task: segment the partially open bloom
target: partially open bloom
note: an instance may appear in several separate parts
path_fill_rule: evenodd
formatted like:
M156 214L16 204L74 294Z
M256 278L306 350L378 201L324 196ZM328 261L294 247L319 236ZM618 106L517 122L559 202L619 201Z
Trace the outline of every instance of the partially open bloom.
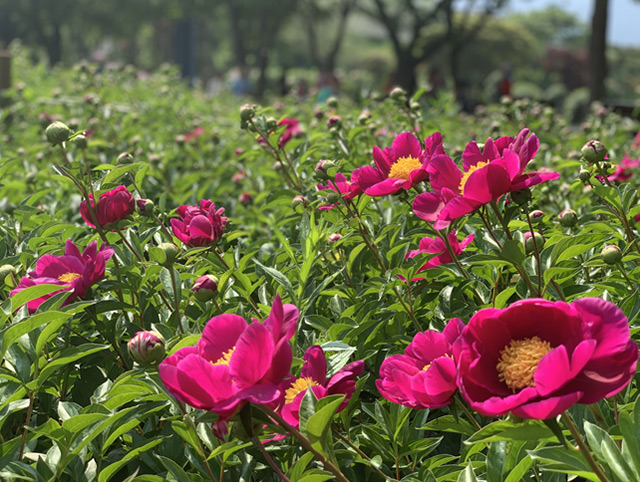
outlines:
M376 385L381 395L392 402L413 408L438 408L449 404L457 391L456 380L456 365L452 347L464 327L463 323L460 319L454 318L448 323L442 333L432 330L427 330L416 335L403 354L393 355L383 361L380 371L380 379L376 380Z
M331 395L344 394L345 398L338 408L337 412L344 410L348 404L349 400L355 389L355 380L362 372L364 368L364 361L352 362L341 369L330 378L327 378L327 367L325 354L320 346L314 345L307 349L304 356L304 363L299 378L292 378L285 380L284 403L281 409L282 417L290 424L297 428L299 424L299 413L300 405L309 386L318 399Z
M629 180L632 176L634 171L640 167L640 159L630 159L628 152L623 158L619 164L614 172L608 176L609 181L613 181L624 182Z
M114 189L101 194L98 199L97 206L94 201L93 196L89 193L89 200L97 218L98 225L105 228L109 228L119 221L123 220L135 211L136 203L132 195L125 186L120 185ZM80 203L80 213L82 217L89 226L95 227L94 220L85 199Z
M303 129L299 124L298 120L294 118L284 118L276 125L281 126L286 126L278 141L278 147L282 148L294 137L298 137L303 133ZM261 136L258 140L258 143L265 144L264 140Z
M268 404L281 399L280 385L290 371L292 360L292 352L289 341L297 329L298 309L293 305L283 305L278 295L267 318L262 324L255 318L250 325L241 317L230 313L213 317L207 324L196 346L183 348L164 360L158 367L160 377L168 391L176 398L194 407L215 412L223 419L229 419L245 401L260 404Z
M176 210L181 219L171 219L171 225L175 236L188 246L193 247L199 247L208 246L215 243L222 237L224 229L227 224L227 217L221 216L224 212L224 208L216 208L215 204L208 200L200 200L200 206L181 206Z
M96 241L92 241L82 254L78 248L71 240L67 240L64 256L44 255L37 260L35 270L31 271L28 277L23 277L18 285L9 295L13 295L29 287L41 284L56 284L62 286L59 290L32 300L27 303L28 308L31 313L35 312L42 303L54 295L63 291L71 291L71 295L65 300L64 304L70 303L77 298L81 298L85 296L90 286L104 278L106 263L115 252L104 243L98 251Z
M425 140L425 150L421 148L420 141L412 134L408 132L403 132L394 139L391 147L383 150L375 145L373 149L373 158L376 167L366 166L361 168L359 176L360 186L366 194L375 197L393 194L401 190L408 190L420 182L426 180L429 176L427 167L432 157L438 154L444 154L441 135L438 131Z
M554 302L542 299L528 299L519 301L504 309L482 309L473 316L455 346L455 354L458 361L458 385L464 397L474 410L485 416L501 416L511 412L517 416L529 419L548 419L558 415L576 403L590 404L614 395L626 387L635 374L638 357L638 346L630 337L628 321L623 312L613 304L598 298L583 298L569 304L560 301Z
M351 200L363 192L359 184L359 174L361 167L353 171L351 175L351 179L347 180L345 176L341 173L336 173L334 181L329 180L327 185L317 184L317 189L321 191L325 191L329 190L334 192L340 194L343 199L347 200ZM336 203L328 203L320 206L318 209L323 210L329 210L335 207Z
M158 332L152 331L139 331L128 341L127 348L130 355L138 364L145 366L151 366L159 364L165 356L165 344L164 339Z
M416 273L429 269L434 268L439 265L444 264L451 263L453 260L445 243L440 237L435 238L423 237L419 243L419 249L409 251L404 259L410 259L421 253L430 253L439 255L428 260ZM473 240L474 234L469 235L459 242L454 229L448 236L448 238L451 248L456 256L460 255ZM423 278L414 278L413 281L419 280Z
M526 166L535 155L540 144L535 134L529 137L529 129L523 129L515 139L510 137L501 137L494 142L489 137L482 150L475 141L468 144L462 156L463 173L447 155L433 156L427 169L430 176L430 183L435 192L420 194L414 202L414 212L423 219L430 221L442 221L434 228L439 229L447 226L450 221L465 215L507 193L524 189L559 177L559 173L545 170L525 173Z

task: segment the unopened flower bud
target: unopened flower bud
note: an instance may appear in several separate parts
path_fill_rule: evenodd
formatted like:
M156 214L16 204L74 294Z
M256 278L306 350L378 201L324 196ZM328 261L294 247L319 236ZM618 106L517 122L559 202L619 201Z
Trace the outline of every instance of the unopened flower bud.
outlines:
M71 129L65 124L59 121L57 121L52 123L46 128L45 133L48 142L54 146L61 144L69 139L72 133Z
M419 102L410 102L409 107L412 112L420 112L421 110L421 106Z
M216 296L218 288L218 280L215 276L211 275L203 275L197 279L193 286L192 290L195 296L199 301L204 302L211 300Z
M85 136L80 134L76 136L73 140L74 145L79 148L81 149L85 149L88 147L88 143L86 138Z
M407 97L406 99L407 94L405 90L400 87L396 87L391 90L390 94L390 98L398 102L406 102Z
M253 201L253 197L250 193L246 192L244 192L239 196L238 201L243 205L250 205Z
M315 168L315 172L318 177L322 179L329 179L330 177L328 173L329 169L337 167L333 161L325 159L326 160L321 160L317 163Z
M125 165L130 164L134 162L134 158L132 154L128 152L124 152L120 154L119 154L117 158L116 163L120 165Z
M175 244L171 243L160 243L157 248L151 248L150 253L150 257L157 263L165 266L169 266L173 264L179 253L179 248Z
M140 214L144 216L150 216L154 213L155 205L153 201L149 199L137 199L136 202L137 209Z
M302 195L298 195L293 197L292 202L292 206L295 210L298 206L306 206L308 203L307 199L303 196Z
M525 250L526 254L530 254L536 251L536 245L539 252L545 244L545 240L542 234L535 232L533 236L530 231L526 231L524 235L525 243Z
M329 129L329 133L330 133L332 137L339 137L340 132L338 128L334 126Z
M179 134L174 137L174 142L180 146L182 146L185 144L186 140L184 135L180 134Z
M572 227L576 225L578 221L578 217L576 212L571 209L566 209L561 211L558 216L560 224L564 227Z
M592 175L590 171L585 169L581 169L578 176L579 180L583 182L583 183L587 183L591 178Z
M333 243L336 242L342 238L341 234L337 233L333 233L328 237L328 241Z
M266 119L266 126L269 131L272 131L276 129L278 125L278 121L273 117L270 117Z
M245 177L245 172L243 171L237 171L232 177L232 181L235 183L240 183Z
M338 203L341 198L340 194L332 190L328 190L327 194L326 195L326 199L329 204L334 204Z
M130 339L127 345L128 352L134 361L143 366L153 366L158 364L165 358L165 342L161 334L155 331L140 331Z
M249 121L255 116L256 112L254 106L253 106L249 104L245 104L240 107L240 114L241 120L247 122Z
M530 219L532 224L538 224L542 223L544 216L544 212L540 210L532 210L530 214Z
M337 115L332 115L327 121L327 126L330 127L339 127L341 124L342 120L341 116Z
M0 286L6 283L7 281L7 277L12 276L10 277L15 277L17 271L15 267L11 265L7 264L0 266ZM11 283L12 285L12 279L11 281L10 285Z
M607 153L607 149L605 145L601 142L597 140L590 140L582 147L581 151L582 157L586 162L591 163L595 163L600 162L604 160Z
M614 265L620 262L622 258L622 252L618 246L614 245L609 245L604 248L601 253L601 257L604 262L609 265Z
M532 196L529 187L521 190L513 191L510 194L511 200L515 203L521 206L528 204L530 201Z
M332 96L326 99L326 103L329 107L333 108L337 108L338 106L338 99L334 96Z

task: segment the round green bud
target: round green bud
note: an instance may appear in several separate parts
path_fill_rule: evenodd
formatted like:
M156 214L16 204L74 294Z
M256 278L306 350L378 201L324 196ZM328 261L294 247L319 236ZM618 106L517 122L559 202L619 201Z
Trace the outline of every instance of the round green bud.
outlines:
M122 165L132 164L134 161L134 157L131 153L127 152L122 152L124 153L119 154L116 161L117 164Z
M530 254L535 252L537 246L538 251L541 251L545 243L545 240L542 234L535 232L533 236L529 230L524 234L525 242L525 250L526 254Z
M15 267L11 265L7 264L0 266L0 283L5 285L7 277L12 276L10 277L15 277L17 271ZM13 284L13 280L11 280L11 284Z
M578 176L579 180L583 182L584 183L588 183L591 178L592 175L590 171L585 169L581 169Z
M128 352L134 361L141 365L146 367L158 365L165 357L165 341L161 334L155 331L142 331L137 333L134 337L130 339L127 345Z
M194 295L199 301L204 302L211 300L216 296L218 289L218 278L212 275L203 275L197 279L193 286L192 290Z
M293 197L292 202L292 206L295 210L298 206L306 206L308 203L307 199L303 196L299 195Z
M398 102L406 102L407 98L407 94L405 90L400 87L396 87L391 90L390 94L389 94L391 99Z
M166 266L171 266L179 254L179 248L175 244L171 243L162 243L157 246L164 254L164 260L160 259L156 259L157 262Z
M597 140L590 140L582 147L581 151L582 159L589 163L595 163L603 161L608 152L606 146L601 142Z
M412 112L420 112L421 110L421 106L419 102L417 102L413 101L415 102L410 102L409 107Z
M622 252L618 246L614 245L609 245L604 248L601 253L601 257L604 262L609 265L614 265L620 262L622 258Z
M530 219L532 224L537 225L542 223L543 221L544 216L544 212L540 210L532 210L530 214Z
M531 200L532 196L529 187L524 189L510 192L510 196L511 200L516 204L522 206L528 204Z
M242 121L246 122L250 121L255 115L256 113L254 106L253 106L249 104L245 104L240 107L240 116Z
M334 96L332 96L326 99L326 103L329 107L333 108L337 108L339 103L338 104L338 99Z
M565 209L559 213L558 217L560 224L564 227L572 227L576 225L578 221L578 217L576 212L571 209Z
M85 149L88 147L88 143L86 137L83 135L77 135L73 140L74 145L79 148L81 149Z
M71 129L65 124L59 121L55 121L48 126L45 131L45 134L48 141L50 143L54 146L59 145L68 140L72 134Z
M269 131L272 131L276 129L278 125L278 124L277 120L273 117L270 117L266 119L266 126Z

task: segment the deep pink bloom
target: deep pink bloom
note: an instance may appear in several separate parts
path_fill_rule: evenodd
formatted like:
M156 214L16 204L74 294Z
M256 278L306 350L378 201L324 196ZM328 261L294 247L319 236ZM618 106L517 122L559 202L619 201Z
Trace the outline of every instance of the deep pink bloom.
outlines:
M299 424L299 415L300 405L309 386L318 399L331 395L344 394L345 398L338 408L337 412L344 410L348 404L351 396L355 390L356 384L355 380L362 372L364 368L364 361L358 361L350 363L341 369L327 380L327 367L325 354L320 346L314 345L307 349L304 356L304 362L299 378L290 378L284 381L284 403L281 408L281 415L287 422L297 428Z
M114 189L101 194L98 199L97 206L94 201L93 196L89 193L89 199L97 217L97 221L100 226L105 228L109 228L119 221L123 220L134 212L136 204L134 198L125 186L120 185ZM87 202L83 200L80 205L80 213L82 217L89 226L95 227Z
M224 212L224 208L217 209L214 203L209 200L200 200L200 207L196 206L181 206L176 210L181 219L171 219L171 225L175 236L179 238L182 242L191 247L200 247L212 245L222 237L224 229L227 224L227 217L221 216Z
M638 131L635 136L631 147L635 149L640 148L640 131Z
M442 333L433 330L429 330L417 334L405 350L404 354L392 355L383 361L380 371L380 379L376 380L376 385L382 396L394 403L414 408L438 408L449 404L457 391L456 380L456 365L452 347L464 327L463 323L460 319L454 318L448 323Z
M629 180L632 176L634 171L640 167L640 159L631 159L627 152L614 172L608 176L609 181L613 181L624 182Z
M229 419L245 401L266 405L281 399L280 385L289 372L292 361L292 352L289 342L296 330L299 311L294 305L283 305L279 296L275 297L269 317L262 323L254 319L250 325L238 315L226 314L213 317L207 324L196 346L183 348L164 360L158 368L161 379L167 390L176 398L196 408L217 412L221 419Z
M278 126L286 126L278 141L278 147L283 148L293 137L297 137L303 133L303 129L299 124L298 120L294 118L283 118L278 124ZM260 144L265 144L265 140L261 137L257 139ZM271 131L270 135L274 133Z
M362 168L357 168L352 172L350 180L347 180L345 176L341 173L336 173L334 181L329 180L327 185L317 184L317 189L321 191L331 190L341 195L344 200L351 200L363 192L359 184L359 173ZM323 210L329 210L335 207L335 203L322 204L318 209Z
M196 127L193 131L186 134L184 136L185 141L188 141L193 138L197 138L199 136L203 133L204 133L204 128L202 127Z
M548 419L558 415L576 403L590 404L614 395L626 387L635 374L638 357L638 345L630 338L629 323L623 312L613 304L598 298L583 298L569 304L560 301L554 302L542 299L528 299L519 301L504 309L482 309L473 316L454 347L455 355L458 361L458 384L462 394L474 410L486 416L501 416L511 412L517 416L529 419Z
M432 158L427 169L430 176L430 183L435 192L420 194L414 202L414 213L427 221L442 221L434 228L439 229L447 226L450 221L465 215L485 204L497 199L506 193L527 188L559 177L559 173L546 170L524 173L527 163L536 155L539 145L538 138L534 135L529 136L529 129L523 129L515 139L510 137L501 137L494 142L490 137L481 150L475 141L468 144L462 156L463 173L447 155L439 155Z
M438 131L425 140L425 150L421 148L420 141L412 134L406 131L397 136L392 143L392 147L382 150L375 145L373 149L373 158L376 167L366 166L361 168L359 178L360 186L367 195L378 197L396 193L401 190L408 190L420 182L426 180L429 176L427 168L432 157L436 155L444 154L441 135Z
M28 308L31 313L35 312L42 303L54 295L63 291L71 291L71 295L66 299L63 305L70 303L77 298L84 297L90 286L104 278L106 263L112 256L114 252L108 245L103 244L98 251L96 241L91 242L82 253L71 240L67 240L65 247L65 252L64 256L44 255L37 260L35 270L28 273L29 277L23 277L18 285L9 295L13 295L29 287L41 284L56 284L61 286L60 290L42 296L27 303Z
M429 269L434 268L439 265L444 264L451 263L453 260L443 239L438 238L423 237L419 243L419 249L409 251L404 260L412 258L421 253L430 253L439 255L428 260L416 273ZM460 244L454 229L448 236L449 242L453 251L456 256L460 255L473 240L474 236L473 234L466 236ZM419 280L424 278L414 278L413 281Z

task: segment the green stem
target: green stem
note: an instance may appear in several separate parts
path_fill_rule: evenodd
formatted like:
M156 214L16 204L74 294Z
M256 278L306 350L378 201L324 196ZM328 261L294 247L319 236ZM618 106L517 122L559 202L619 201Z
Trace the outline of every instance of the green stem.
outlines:
M261 453L271 467L278 476L285 482L292 482L277 465L273 459L268 453L261 442L254 437L252 437L251 440L254 445Z
M202 459L207 474L212 482L217 482L217 481L211 470L203 447L199 437L194 423L190 416L183 410L184 415L183 418L186 422L193 437L197 442L196 450Z
M232 269L228 263L224 259L220 253L218 252L216 248L214 248L211 250L214 254L227 270ZM245 298L256 314L260 316L261 314L259 309L253 300L249 295L245 295ZM230 275L236 280L236 282L240 283L235 273L235 267Z
M350 482L348 480L337 466L327 459L311 445L310 441L299 431L288 423L279 415L265 405L256 405L256 407L271 418L286 430L307 450L312 453L319 462L341 482Z
M534 251L537 264L538 271L537 275L538 281L538 289L537 296L540 297L542 296L542 267L539 249L532 223L530 218L529 209L525 208L526 217L531 234L534 246Z
M342 441L351 448L366 461L371 462L371 458L366 455L362 450L351 442L348 438L341 434L339 430L334 426L332 428L333 433ZM384 479L386 480L389 479L389 476L385 474L379 469L374 466L375 465L370 464L370 467ZM396 479L390 479L393 480L398 480Z
M477 430L481 430L482 426L478 422L473 415L468 409L462 400L456 394L453 399L455 404L460 408L468 419L474 426Z
M617 265L622 275L628 284L632 291L635 290L633 284L629 278L622 262L618 262Z
M178 285L173 266L168 266L167 269L170 273L174 295L174 312L177 324L182 334L185 333L181 323L180 306L180 299L178 295Z
M577 450L581 452L589 465L601 482L611 482L609 478L605 474L602 469L597 463L593 457L588 446L587 446L577 428L571 416L566 411L562 413L561 417L578 446Z

